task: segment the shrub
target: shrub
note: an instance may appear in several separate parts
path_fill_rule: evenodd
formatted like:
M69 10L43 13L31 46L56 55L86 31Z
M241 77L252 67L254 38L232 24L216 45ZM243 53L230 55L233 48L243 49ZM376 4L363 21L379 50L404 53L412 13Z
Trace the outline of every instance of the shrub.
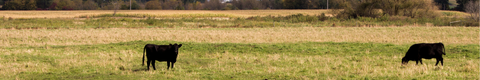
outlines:
M25 8L21 7L24 5L20 2L22 1L16 0L11 0L13 1L6 2L3 7L5 10L21 10Z
M131 9L136 9L134 10L140 9L140 5L134 0L132 0L132 4L131 2L132 6L131 4Z
M304 22L315 22L320 20L321 21L328 19L328 17L326 17L323 13L323 16L314 16L299 14L292 14L294 15L282 16L277 16L277 17L269 15L270 16L260 17L261 16L248 17L247 19L251 20L262 21L283 21L295 23Z
M180 5L175 8L177 10L184 10L186 9L182 6Z
M436 8L434 4L433 4L431 0L406 0L402 1L388 0L365 0L361 1L353 0L345 1L347 0L335 0L341 5L337 7L343 8L343 11L339 11L338 9L334 9L334 13L336 14L338 18L343 18L345 19L363 17L370 17L377 18L382 16L382 14L386 14L394 16L406 16L414 18L419 18L424 17L433 18L439 15L433 12Z
M155 22L156 24L157 20L153 19L148 19L144 21L146 22L144 23L147 23L149 25L154 25Z
M324 21L328 19L329 17L326 16L325 13L323 13L319 16L318 17L320 21Z
M464 9L468 14L469 12L470 16L468 18L474 21L478 21L480 20L480 16L479 11L480 13L479 5L479 1L469 1L469 3L465 4L464 8L466 9Z

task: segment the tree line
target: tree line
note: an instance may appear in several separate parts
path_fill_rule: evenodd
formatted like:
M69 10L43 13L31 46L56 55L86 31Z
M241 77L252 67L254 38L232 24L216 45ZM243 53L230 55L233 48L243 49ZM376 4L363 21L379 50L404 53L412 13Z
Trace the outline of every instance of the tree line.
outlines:
M137 10L141 9L152 10L213 10L246 10L269 9L311 9L344 8L344 2L361 2L366 0L300 0L232 0L229 2L223 2L223 0L131 0L131 5L129 0L0 0L0 4L4 4L2 9L9 10L111 10L118 6L118 9L126 10L129 9ZM448 0L433 0L434 3L439 9L444 10L454 9L457 10L464 11L465 4L469 3L471 1L479 1L477 0L455 0L459 5L454 8L450 8ZM393 3L400 3L406 0L384 0ZM385 5L391 5L388 3L381 3ZM326 6L329 5L329 7Z

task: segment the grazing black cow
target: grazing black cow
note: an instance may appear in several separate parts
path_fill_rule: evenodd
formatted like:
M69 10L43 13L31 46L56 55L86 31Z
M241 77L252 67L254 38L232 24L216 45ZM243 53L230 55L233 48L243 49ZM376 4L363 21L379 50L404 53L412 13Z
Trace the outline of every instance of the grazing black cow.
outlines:
M167 61L167 69L175 67L174 66L174 62L175 64L178 54L178 49L183 45L181 44L177 45L176 43L174 44L165 45L161 45L149 44L145 45L143 54L142 65L144 65L145 55L146 54L147 58L147 70L149 70L150 62L152 65L154 70L156 70L155 65L155 61ZM170 63L172 63L171 67L170 64ZM144 52L146 51L146 53Z
M435 58L436 58L437 61L435 66L437 66L440 60L443 67L443 60L442 55L446 55L445 50L443 43L419 43L411 46L405 56L405 57L402 58L402 64L407 64L409 60L414 61L416 61L417 66L419 61L422 65L422 58L428 59Z

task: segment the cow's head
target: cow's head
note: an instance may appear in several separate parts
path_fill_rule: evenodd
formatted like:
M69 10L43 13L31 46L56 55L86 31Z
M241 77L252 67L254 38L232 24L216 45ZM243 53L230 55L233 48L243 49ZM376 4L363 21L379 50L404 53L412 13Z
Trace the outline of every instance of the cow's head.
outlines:
M408 63L409 59L408 59L405 57L403 57L402 60L402 65L404 65Z
M178 54L178 50L182 45L183 44L178 44L174 43L176 44L171 45L173 44L169 44L172 49L173 47L173 51L177 54Z

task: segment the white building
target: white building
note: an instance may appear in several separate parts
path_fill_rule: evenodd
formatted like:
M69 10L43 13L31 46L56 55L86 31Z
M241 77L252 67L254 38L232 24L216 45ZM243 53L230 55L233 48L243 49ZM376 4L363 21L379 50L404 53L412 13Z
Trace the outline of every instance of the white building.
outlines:
M228 3L232 2L232 0L224 0L220 3Z
M228 3L232 2L232 0L221 0L221 3ZM207 0L205 1L209 1L211 0Z

